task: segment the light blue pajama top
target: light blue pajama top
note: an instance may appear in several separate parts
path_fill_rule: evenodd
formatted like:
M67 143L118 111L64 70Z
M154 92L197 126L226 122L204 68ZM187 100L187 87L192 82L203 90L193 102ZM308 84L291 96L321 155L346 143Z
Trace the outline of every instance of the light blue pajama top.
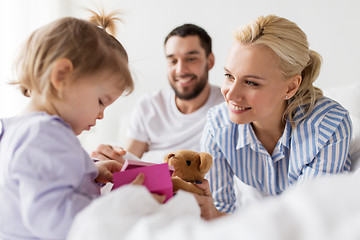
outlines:
M336 102L325 97L318 100L314 109L306 119L300 121L294 129L288 121L283 132L271 156L265 149L257 138L250 124L234 124L230 120L226 103L218 105L209 110L201 142L201 150L210 153L214 159L214 163L207 176L213 196L214 202L219 211L226 212L234 212L236 199L234 189L234 183L233 176L235 175L243 182L255 188L264 195L276 195L282 193L290 185L302 180L329 173L339 173L350 170L349 148L352 130L351 122L348 111ZM294 118L295 122L303 113L302 108L298 108Z
M37 112L18 117L4 119L0 119L0 239L65 239L68 231L76 214L91 202L91 200L99 196L100 192L99 186L95 182L98 171L92 160L82 147L70 126L57 116L51 116L45 113Z

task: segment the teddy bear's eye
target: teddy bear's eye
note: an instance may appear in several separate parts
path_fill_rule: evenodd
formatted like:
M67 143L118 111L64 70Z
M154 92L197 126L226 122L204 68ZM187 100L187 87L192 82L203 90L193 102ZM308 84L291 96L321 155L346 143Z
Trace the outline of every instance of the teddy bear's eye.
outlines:
M191 165L191 161L187 160L186 163L189 167Z

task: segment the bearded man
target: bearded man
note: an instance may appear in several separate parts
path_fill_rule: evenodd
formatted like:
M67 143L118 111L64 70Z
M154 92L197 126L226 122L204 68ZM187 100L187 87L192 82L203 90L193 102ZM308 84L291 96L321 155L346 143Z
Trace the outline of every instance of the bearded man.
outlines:
M212 50L212 43L211 38L204 29L193 24L184 24L172 30L165 39L164 44L165 55L167 60L167 75L171 88L161 90L153 94L146 95L141 98L134 109L127 134L128 138L125 150L135 155L145 161L156 162L162 162L165 154L178 149L188 149L196 151L200 151L200 140L208 109L224 101L219 87L210 85L208 79L209 71L214 65L215 59ZM122 155L124 154L122 148L109 145L100 145L95 152L92 153L92 157L100 159L113 159L123 162Z

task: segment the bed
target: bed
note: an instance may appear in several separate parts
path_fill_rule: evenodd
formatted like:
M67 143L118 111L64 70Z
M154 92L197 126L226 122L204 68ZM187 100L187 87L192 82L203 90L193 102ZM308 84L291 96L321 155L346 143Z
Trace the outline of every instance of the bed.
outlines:
M279 197L263 198L253 195L257 199L250 204L240 203L241 209L235 214L208 222L200 218L200 211L195 199L190 193L180 192L167 203L162 205L157 203L143 186L126 186L118 189L96 200L88 207L78 214L69 233L68 239L72 240L79 239L108 239L124 239L128 240L137 239L147 240L176 239L196 240L203 239L209 240L228 239L320 239L360 239L360 169L360 108L360 84L356 84L337 88L324 90L325 95L336 100L349 110L353 125L353 137L351 143L350 156L352 160L352 168L351 173L324 177L292 187ZM243 198L243 202L251 202L251 197Z

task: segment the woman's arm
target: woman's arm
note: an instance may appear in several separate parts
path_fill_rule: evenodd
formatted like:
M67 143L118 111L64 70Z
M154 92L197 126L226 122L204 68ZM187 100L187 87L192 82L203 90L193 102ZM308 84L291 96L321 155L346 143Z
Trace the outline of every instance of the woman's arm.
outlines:
M195 184L204 191L204 195L202 195L194 194L195 197L200 207L201 213L201 217L205 219L205 220L209 220L217 218L222 216L227 215L227 213L221 212L215 207L213 198L212 197L210 189L209 182L205 179L201 182L203 183Z
M206 177L209 181L210 189L211 190L215 207L221 212L231 213L235 211L235 205L236 199L234 187L233 172L226 158L223 154L220 147L217 143L213 134L212 133L212 127L208 121L204 129L201 142L201 151L210 153L213 158L213 165L210 170Z

